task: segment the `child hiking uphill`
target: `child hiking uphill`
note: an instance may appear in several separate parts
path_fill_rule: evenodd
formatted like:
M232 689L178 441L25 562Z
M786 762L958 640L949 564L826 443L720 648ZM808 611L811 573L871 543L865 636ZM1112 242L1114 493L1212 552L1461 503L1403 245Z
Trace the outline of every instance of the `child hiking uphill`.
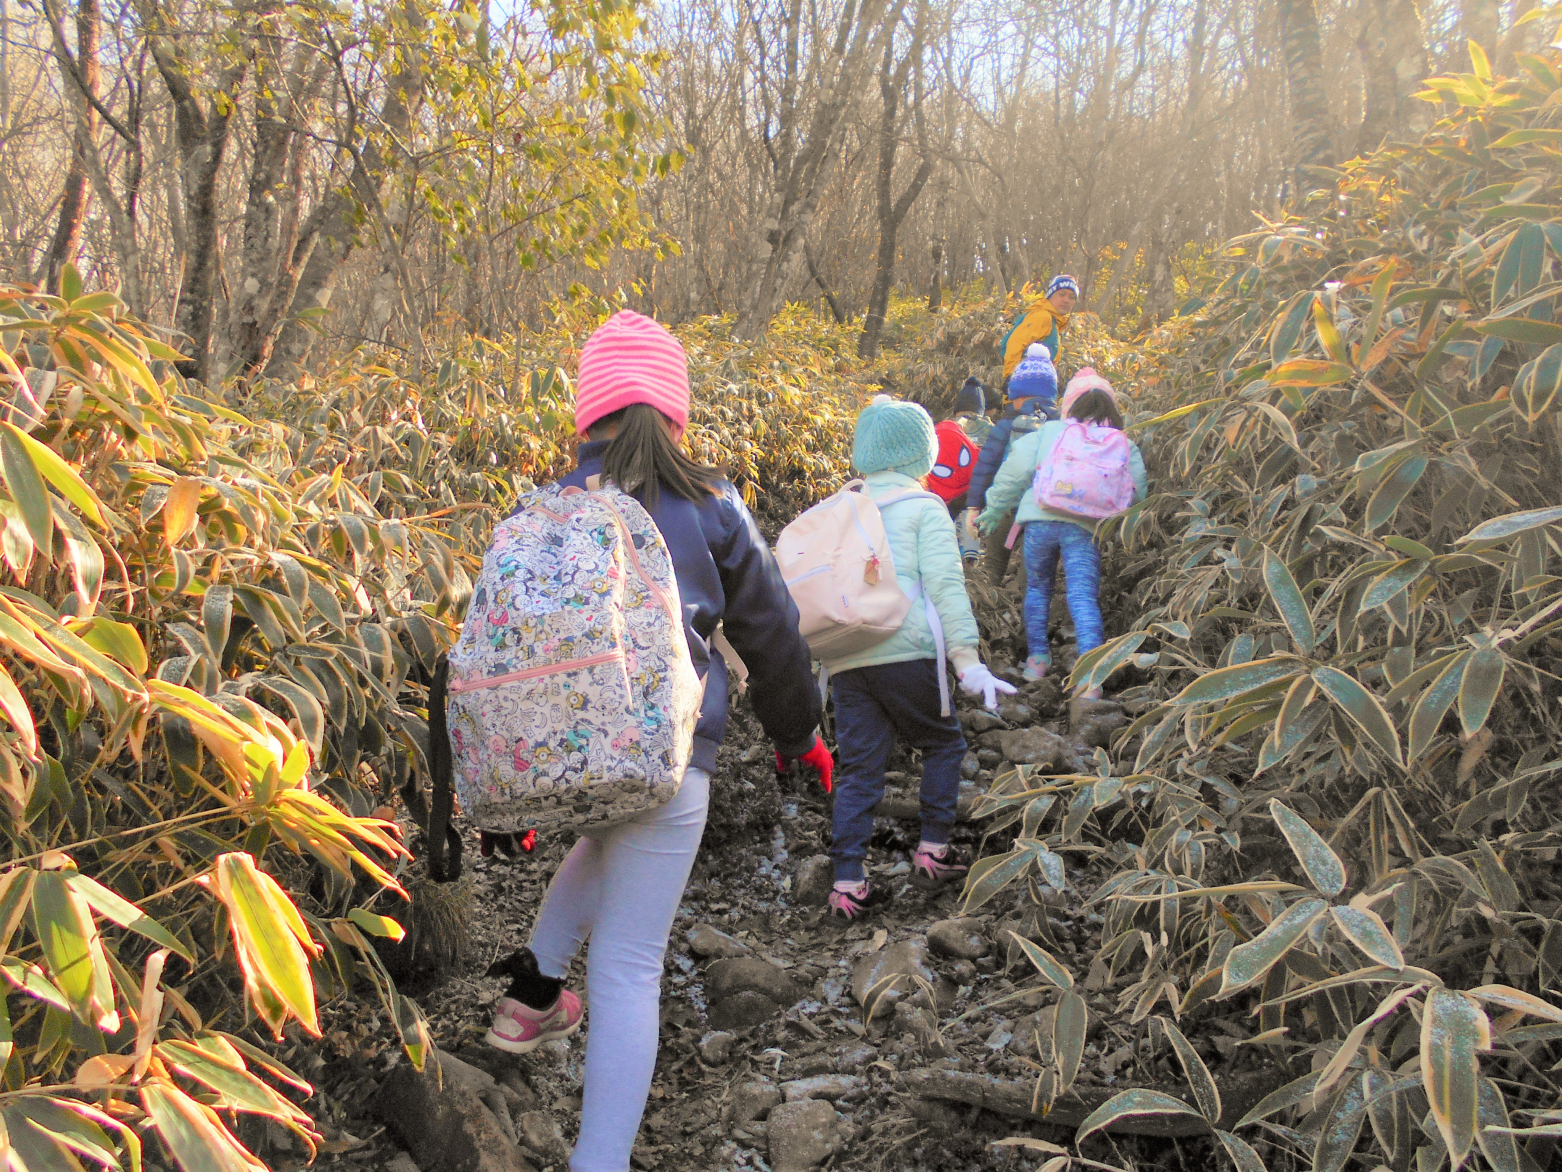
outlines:
M586 1052L581 1128L570 1166L573 1172L625 1172L646 1103L658 1047L660 985L667 939L706 821L710 779L727 722L728 666L710 644L718 626L747 665L756 714L781 754L814 765L828 790L832 761L815 731L822 714L807 648L798 632L798 614L763 538L733 485L688 458L679 446L690 404L686 356L679 342L658 323L624 310L590 336L581 353L577 390L578 466L561 483L594 492L605 481L643 505L670 554L687 647L703 686L687 768L672 800L607 827L583 832L552 881L529 944L504 967L513 982L498 1005L488 1044L518 1054L573 1031L582 1019L581 1000L562 985L572 958L588 937L587 982L592 1019ZM524 551L551 566L569 551ZM580 728L588 737L590 712L582 712ZM636 673L633 653L626 670Z
M952 416L939 422L934 429L938 443L937 459L927 479L928 488L945 501L952 518L958 523L967 509L969 484L983 444L994 426L986 416L985 389L976 377L969 377L959 391ZM959 534L962 556L968 561L973 561L980 555L980 543L973 527L961 527Z
M1035 342L1007 380L1009 403L1002 417L989 431L969 481L964 526L967 535L976 528L977 514L982 510L991 485L1013 442L1056 416L1057 374L1051 355L1044 344ZM1001 587L1008 568L1011 551L1006 542L1010 525L997 525L983 544L989 586Z
M898 585L912 603L899 629L885 640L856 653L824 660L833 681L840 777L834 800L832 853L836 882L828 901L833 915L851 920L889 900L888 891L869 882L865 863L875 807L883 797L885 771L897 737L922 751L921 837L913 859L912 882L934 890L964 879L969 866L962 852L948 842L954 824L965 741L949 700L944 659L954 666L964 691L995 708L998 693L1013 694L1016 688L994 677L978 658L979 635L966 590L955 526L940 499L921 488L937 456L934 423L922 407L879 396L861 413L856 425L852 463L865 476L864 492L878 505Z
M1099 601L1100 553L1094 534L1096 522L1143 499L1147 490L1146 469L1139 448L1122 434L1123 420L1110 384L1086 367L1071 380L1062 403L1062 420L1050 421L1012 445L987 495L987 508L980 520L983 533L992 533L1007 524L1007 512L1018 506L1015 518L1023 527L1028 584L1024 607L1029 654L1024 672L1026 680L1043 679L1050 666L1048 628L1054 579L1059 559L1064 567L1068 605L1081 656L1104 643L1104 625ZM1100 698L1099 687L1086 692L1086 698Z

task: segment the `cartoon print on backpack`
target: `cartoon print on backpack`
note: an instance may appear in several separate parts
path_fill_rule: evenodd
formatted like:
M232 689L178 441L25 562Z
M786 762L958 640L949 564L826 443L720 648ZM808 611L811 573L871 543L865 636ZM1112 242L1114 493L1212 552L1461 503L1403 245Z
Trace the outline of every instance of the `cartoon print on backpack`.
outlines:
M688 760L702 692L684 638L677 584L665 543L641 504L612 486L589 493L554 485L524 496L517 511L497 525L458 642L452 650L447 720L456 746L454 773L461 804L486 830L510 831L531 828L606 826L672 799Z

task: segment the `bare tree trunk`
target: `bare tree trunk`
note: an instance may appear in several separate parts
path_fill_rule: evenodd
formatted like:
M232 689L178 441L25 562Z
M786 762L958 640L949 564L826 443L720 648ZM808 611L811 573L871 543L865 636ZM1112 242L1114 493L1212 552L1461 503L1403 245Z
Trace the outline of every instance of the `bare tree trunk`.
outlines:
M305 52L296 53L291 69L287 66L284 40L269 29L256 58L255 134L244 221L240 291L235 308L232 347L239 369L247 375L263 370L273 352L312 246L312 240L300 248L300 216L304 179L304 158L297 129L304 123L303 109L324 81L330 62L323 55L315 58L310 70Z
M83 89L89 96L78 103L70 164L67 170L56 229L37 270L36 283L46 291L57 295L64 266L74 260L86 215L88 181L87 156L95 147L97 116L90 99L97 95L99 80L99 50L101 23L97 0L79 0L75 20L76 30L75 71L70 68L68 53L57 53L65 87L70 90ZM57 27L51 13L51 27Z
M1459 34L1463 40L1475 42L1488 51L1494 51L1498 48L1499 0L1461 0Z
M1366 154L1380 146L1389 135L1408 128L1419 104L1412 98L1420 82L1430 71L1419 16L1412 0L1363 0L1357 42L1364 78L1365 104L1363 121L1356 140L1356 154Z
M274 300L275 306L287 308L277 322L274 346L261 367L267 377L285 378L302 365L314 338L305 315L328 307L342 267L355 250L362 230L360 208L378 209L387 166L378 149L371 142L354 151L354 165L346 191L337 191L317 204L299 231L288 265L297 273L290 296ZM377 120L396 140L405 141L424 93L425 71L422 57L409 49L402 57L402 69L388 82ZM413 34L423 27L414 5L409 4L402 11ZM383 246L394 249L395 241L385 239Z
M930 248L932 273L927 306L929 313L939 313L942 307L942 272L944 249L942 241L935 241Z
M1277 0L1282 32L1293 136L1293 153L1298 185L1303 186L1302 169L1311 166L1329 166L1335 161L1329 107L1322 77L1320 32L1314 0Z
M810 244L804 239L804 249L806 261L811 278L820 290L826 301L836 325L845 325L847 320L836 296L824 280L819 269Z
M141 0L144 21L150 32L148 39L155 63L172 100L183 182L186 255L173 326L192 354L181 366L181 373L208 384L212 381L215 308L220 287L219 216L217 182L225 157L239 87L249 67L242 59L226 67L209 86L214 96L204 106L195 89L194 71L185 57L176 21L157 6L156 0Z
M882 107L879 131L878 171L876 179L876 206L879 236L875 275L858 345L858 357L873 358L877 353L893 281L899 228L933 172L934 164L928 151L922 109L921 59L927 12L925 3L920 5L909 52L897 68L893 59L893 35L886 39L880 82ZM917 123L923 156L911 181L897 199L893 192L893 170L899 142L899 101L914 71L913 116Z
M806 140L797 146L800 114L795 103L796 55L795 19L788 43L787 90L783 94L773 187L763 225L749 268L746 290L733 332L737 338L752 339L761 336L776 313L817 208L827 175L838 158L846 121L844 113L858 87L861 75L883 36L891 36L905 0L863 0L857 5L848 4L822 63L818 97L809 124ZM794 0L794 12L801 7L801 0Z

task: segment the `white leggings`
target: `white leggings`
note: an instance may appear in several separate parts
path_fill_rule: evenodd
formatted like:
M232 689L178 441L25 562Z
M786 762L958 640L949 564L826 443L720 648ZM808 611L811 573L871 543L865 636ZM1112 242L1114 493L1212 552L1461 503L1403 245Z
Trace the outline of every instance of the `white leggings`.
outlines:
M543 975L563 979L574 954L588 937L587 986L590 1021L585 1060L585 1083L580 1134L570 1166L573 1172L628 1172L631 1149L645 1108L658 1050L660 989L668 937L703 833L709 797L709 775L690 767L677 796L666 805L597 835L580 837L551 883L530 944Z

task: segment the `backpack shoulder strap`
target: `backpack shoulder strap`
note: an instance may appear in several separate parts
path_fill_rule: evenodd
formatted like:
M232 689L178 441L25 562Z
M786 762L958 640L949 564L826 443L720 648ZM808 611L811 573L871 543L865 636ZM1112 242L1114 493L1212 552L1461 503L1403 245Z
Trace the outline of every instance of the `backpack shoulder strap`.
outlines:
M900 494L876 501L876 505L881 511L886 508L910 500L922 498L928 499L944 505L944 500L928 490L912 489Z
M426 831L429 876L439 883L454 881L461 876L463 844L460 834L450 823L454 805L453 788L453 767L446 713L449 667L448 657L440 656L429 690L429 746L428 759L431 781L430 809Z

